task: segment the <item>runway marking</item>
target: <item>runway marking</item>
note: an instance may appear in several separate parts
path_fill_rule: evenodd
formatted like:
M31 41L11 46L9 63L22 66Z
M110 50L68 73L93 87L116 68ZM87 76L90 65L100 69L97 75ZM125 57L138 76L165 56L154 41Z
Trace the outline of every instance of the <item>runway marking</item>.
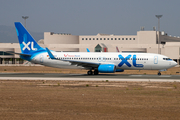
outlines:
M140 77L144 75L131 75L129 76L136 77Z
M136 77L173 77L170 75L163 75L159 76L155 75L131 75L129 76Z
M161 77L171 77L171 75L164 75L162 76L158 76Z

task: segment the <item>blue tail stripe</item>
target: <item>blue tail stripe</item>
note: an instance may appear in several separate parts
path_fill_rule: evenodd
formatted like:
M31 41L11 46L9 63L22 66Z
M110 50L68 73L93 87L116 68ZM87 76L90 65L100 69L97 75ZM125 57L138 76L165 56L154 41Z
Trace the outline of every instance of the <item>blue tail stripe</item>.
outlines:
M87 48L86 47L87 52L89 52L91 51Z

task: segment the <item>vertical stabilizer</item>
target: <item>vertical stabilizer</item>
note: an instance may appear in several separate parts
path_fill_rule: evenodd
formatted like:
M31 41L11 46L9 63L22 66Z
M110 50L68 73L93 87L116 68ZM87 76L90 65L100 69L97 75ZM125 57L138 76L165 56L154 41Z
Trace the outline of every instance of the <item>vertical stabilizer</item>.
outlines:
M119 50L117 46L116 47L116 52L119 52Z
M14 22L17 34L18 37L21 50L22 53L26 54L30 54L40 50L42 50L45 48L40 47L36 41L34 39L24 27L20 22L15 22L15 24Z

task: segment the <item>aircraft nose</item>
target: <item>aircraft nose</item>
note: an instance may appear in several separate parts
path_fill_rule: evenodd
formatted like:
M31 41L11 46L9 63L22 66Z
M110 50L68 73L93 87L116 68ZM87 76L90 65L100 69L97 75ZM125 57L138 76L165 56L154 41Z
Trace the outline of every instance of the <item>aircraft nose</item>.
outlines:
M178 65L177 62L173 61L172 66L174 66Z

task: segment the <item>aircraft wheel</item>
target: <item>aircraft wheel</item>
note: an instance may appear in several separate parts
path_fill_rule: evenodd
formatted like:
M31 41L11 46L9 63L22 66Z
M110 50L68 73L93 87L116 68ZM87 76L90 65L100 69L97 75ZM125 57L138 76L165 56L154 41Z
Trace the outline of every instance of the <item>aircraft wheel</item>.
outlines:
M98 70L94 70L94 75L98 75L99 74Z
M87 73L88 75L92 75L92 71L88 71Z
M159 71L158 73L159 77L161 74Z

